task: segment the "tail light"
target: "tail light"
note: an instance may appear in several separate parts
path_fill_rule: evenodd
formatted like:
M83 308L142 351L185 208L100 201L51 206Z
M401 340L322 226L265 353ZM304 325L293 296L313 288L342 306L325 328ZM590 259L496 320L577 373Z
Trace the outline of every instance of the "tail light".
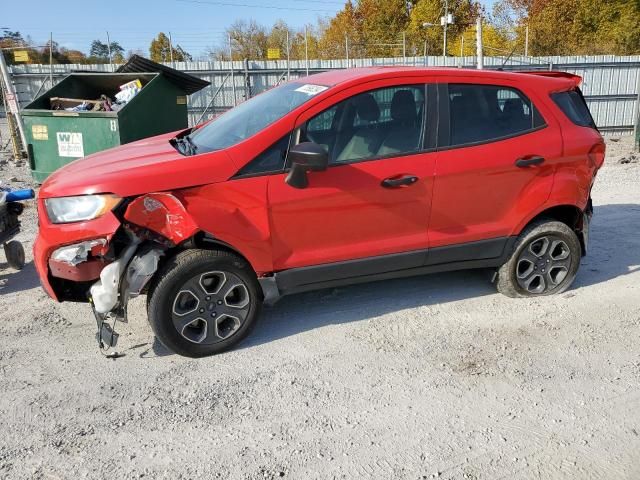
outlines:
M606 147L603 142L599 142L592 147L588 155L590 161L593 166L597 169L601 168L604 162L605 156Z

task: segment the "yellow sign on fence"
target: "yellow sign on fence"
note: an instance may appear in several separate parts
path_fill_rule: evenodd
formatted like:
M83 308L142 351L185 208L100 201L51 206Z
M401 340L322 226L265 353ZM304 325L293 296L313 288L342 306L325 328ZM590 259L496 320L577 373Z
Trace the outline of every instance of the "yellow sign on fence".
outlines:
M28 51L26 50L16 50L13 52L14 56L14 61L17 62L28 62L29 60Z
M278 48L269 48L267 52L267 58L270 60L276 60L280 59L280 49Z

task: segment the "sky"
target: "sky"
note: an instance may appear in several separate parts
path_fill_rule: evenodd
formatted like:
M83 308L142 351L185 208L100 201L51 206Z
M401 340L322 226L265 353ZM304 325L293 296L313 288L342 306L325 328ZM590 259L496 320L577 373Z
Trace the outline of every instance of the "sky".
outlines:
M24 36L29 35L37 46L48 42L50 31L60 46L87 52L92 40L98 39L106 43L108 31L111 41L117 41L126 51L140 49L146 54L151 40L161 31L171 34L173 45L178 44L196 57L201 56L208 47L225 45L224 29L238 19L248 20L253 19L266 26L271 26L277 19L282 19L295 28L301 28L306 24L316 24L319 17L332 17L344 4L343 0L140 0L111 0L107 2L96 0L30 0L27 4L14 0L3 0L0 28L20 31ZM494 0L481 0L489 9Z

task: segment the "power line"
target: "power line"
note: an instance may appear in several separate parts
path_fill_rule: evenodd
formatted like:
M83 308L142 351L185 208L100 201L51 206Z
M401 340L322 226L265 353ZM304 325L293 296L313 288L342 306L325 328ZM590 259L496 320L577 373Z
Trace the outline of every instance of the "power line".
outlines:
M243 7L252 8L257 8L294 11L306 11L326 13L333 13L335 10L320 9L316 9L296 7L290 7L271 5L266 5L246 4L236 3L207 1L201 0L174 0L182 3L189 3L206 5L221 6Z

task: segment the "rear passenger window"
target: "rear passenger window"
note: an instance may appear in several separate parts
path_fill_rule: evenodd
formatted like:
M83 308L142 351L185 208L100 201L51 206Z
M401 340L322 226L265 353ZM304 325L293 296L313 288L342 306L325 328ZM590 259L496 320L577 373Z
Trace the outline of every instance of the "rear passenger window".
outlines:
M460 84L449 84L450 141L451 146L462 145L489 141L521 134L531 131L545 125L544 120L530 100L518 90L503 86Z
M574 124L587 127L596 128L596 126L584 99L579 89L570 91L557 93L550 95L554 101L563 112Z

